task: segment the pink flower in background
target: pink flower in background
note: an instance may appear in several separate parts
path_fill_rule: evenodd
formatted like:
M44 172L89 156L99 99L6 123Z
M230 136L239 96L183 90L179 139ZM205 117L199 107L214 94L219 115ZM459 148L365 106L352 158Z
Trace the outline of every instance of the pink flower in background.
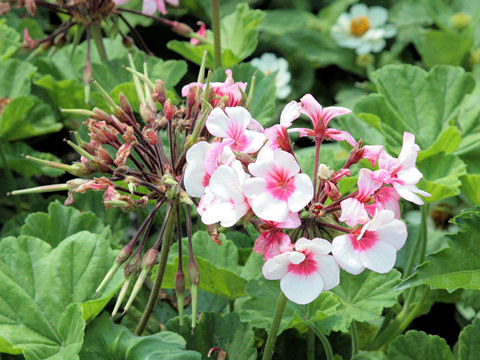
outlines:
M415 165L417 154L420 148L415 142L415 136L408 132L404 132L402 149L397 159L394 158L385 152L382 152L379 159L379 167L389 172L390 178L385 182L391 184L401 197L418 205L423 204L423 201L417 194L421 195L425 197L431 196L430 194L417 188L416 185L424 175L415 167Z
M370 221L350 234L338 236L332 240L332 254L339 265L348 272L354 274L359 274L366 268L379 273L385 273L391 270L395 264L396 256L396 252L402 248L407 238L407 227L403 222L394 218L394 213L389 210L382 210L376 214L374 218Z
M281 231L285 228L292 229L299 227L301 225L301 221L297 213L291 212L283 222L264 221L268 229L257 238L254 245L254 251L259 254L264 255L264 259L267 260L283 252L290 251L293 247L289 236Z
M165 2L169 4L174 6L178 6L180 1L176 0L143 0L142 9L143 14L152 15L156 12L157 9L163 15L167 14L166 6ZM118 5L122 5L128 2L130 0L114 0L114 2Z
M300 168L293 155L282 150L278 149L274 151L266 149L260 152L256 161L248 166L249 171L254 177L246 180L243 190L255 214L262 219L279 222L284 221L290 212L298 212L309 203L313 196L313 185L308 175L300 173Z
M338 130L331 128L326 128L331 119L338 116L351 113L349 109L342 107L329 107L323 108L310 94L306 94L300 99L302 108L301 107L301 112L309 117L313 124L313 129L301 128L295 128L288 130L291 132L299 132L301 136L311 136L320 138L331 139L339 141L345 140L354 147L357 143L351 135L347 132Z
M197 212L201 215L202 223L209 225L219 222L222 226L227 227L233 226L237 221L247 213L250 207L242 192L242 186L245 180L248 176L244 171L240 162L236 160L230 166L224 165L219 166L210 179L209 184L205 191L197 208Z
M196 24L200 26L199 30L194 33L200 37L205 38L206 38L206 26L204 22L198 21ZM196 45L200 44L200 40L195 38L191 38L190 41L190 42L192 45Z
M323 290L328 290L333 288L339 284L339 268L332 256L328 255L331 250L331 244L326 240L319 238L311 240L304 238L299 238L295 244L295 250L283 253L267 260L262 269L264 277L269 280L276 280L280 279L280 285L281 289L287 298L296 303L301 304L308 304L317 298Z
M247 128L251 122L252 118L248 110L242 107L228 107L223 110L219 108L215 108L208 117L206 122L206 126L211 135L223 138L223 143L230 146L232 150L241 152L252 153L257 152L262 146L266 139L265 135L260 132L249 130Z

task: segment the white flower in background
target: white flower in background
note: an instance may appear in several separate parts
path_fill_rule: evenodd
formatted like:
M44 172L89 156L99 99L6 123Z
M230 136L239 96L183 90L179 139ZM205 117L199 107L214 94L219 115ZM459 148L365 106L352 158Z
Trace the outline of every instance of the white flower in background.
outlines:
M286 59L277 57L274 53L265 53L259 58L255 58L251 60L251 64L256 67L260 70L267 75L276 71L278 71L275 80L276 90L276 97L279 99L283 99L287 97L291 92L291 88L289 84L291 77L291 75L288 70L288 63Z
M379 52L385 47L386 43L385 39L392 37L396 34L396 28L391 24L386 24L388 17L388 11L384 8L378 6L374 6L369 8L363 4L354 4L351 8L349 13L344 13L338 18L337 23L331 28L331 34L333 38L339 46L348 48L355 49L356 53L360 55L372 52Z

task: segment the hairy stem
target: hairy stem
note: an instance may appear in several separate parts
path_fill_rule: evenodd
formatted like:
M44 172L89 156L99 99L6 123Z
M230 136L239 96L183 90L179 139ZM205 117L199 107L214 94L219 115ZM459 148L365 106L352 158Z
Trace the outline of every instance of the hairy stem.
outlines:
M212 27L214 35L214 50L215 68L218 68L222 66L221 50L221 46L220 23L220 17L219 0L212 0Z
M359 340L357 328L355 320L353 320L350 327L350 331L352 344L352 355L351 353L352 360L358 352L359 350Z
M136 335L141 336L150 317L154 307L158 298L158 294L160 290L167 261L173 230L175 223L176 216L175 215L176 208L173 205L171 211L166 222L166 226L159 257L159 261L156 275L154 284L152 289L146 306L141 319L135 331Z
M263 355L263 360L271 360L273 355L276 339L287 301L287 297L281 291L277 302L272 323L267 339Z
M309 327L315 334L319 339L321 342L325 352L325 356L327 360L334 360L334 356L332 348L329 341L327 337L314 326L316 325L310 325Z

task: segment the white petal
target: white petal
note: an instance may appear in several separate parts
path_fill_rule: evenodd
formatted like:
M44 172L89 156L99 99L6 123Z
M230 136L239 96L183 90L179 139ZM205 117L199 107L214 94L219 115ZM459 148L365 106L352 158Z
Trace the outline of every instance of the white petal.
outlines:
M334 260L333 256L325 255L314 256L319 268L318 272L321 276L323 280L324 286L324 290L329 290L333 288L339 284L340 280L340 272L339 267L335 260Z
M424 203L422 199L413 192L412 193L412 189L414 190L418 190L415 185L405 186L403 186L397 183L393 183L393 186L399 195L406 200L414 203L418 205L422 205Z
M381 241L378 241L375 245L366 250L359 253L359 257L362 264L367 268L373 271L380 273L386 273L390 271L393 267L395 263L396 257L396 252L395 248L391 245Z
M247 148L243 150L246 153L253 153L258 151L263 145L266 140L266 136L262 133L257 131L245 130L244 133L246 136L248 140L249 144Z
M313 196L313 185L309 176L303 173L298 175L291 181L294 181L295 187L295 191L293 192L288 200L288 207L290 211L295 212L299 211L309 203Z
M332 244L332 253L338 265L348 272L355 275L360 274L365 268L360 261L359 257L357 253L353 248L350 240L347 235L341 235L333 239Z
M296 265L304 261L306 257L305 254L302 253L297 251L293 251L289 253L289 262Z
M248 197L249 202L255 214L264 220L268 220L280 222L285 220L289 213L289 211L287 203L272 197L265 189L265 181L260 178L251 178L246 180L243 189L244 194Z
M262 268L262 272L265 278L269 280L277 280L283 278L287 274L288 264L290 263L288 258L290 253L283 253L272 258L266 261Z
M293 121L297 119L300 115L300 111L301 105L299 104L295 101L290 101L285 107L282 111L281 115L280 116L280 123L282 126L289 127Z
M298 163L292 154L289 153L280 149L276 149L273 154L273 161L276 166L286 170L288 174L288 178L292 177L298 174L300 170Z
M368 7L364 4L359 4L357 3L352 6L350 10L350 14L352 18L363 16L367 17L368 15Z
M380 240L389 244L393 246L397 251L401 249L405 243L408 234L406 225L402 221L394 219L389 223L382 226L375 231L379 239Z
M388 18L388 12L385 8L378 6L373 6L368 9L368 15L369 21L372 27L377 27L382 25L385 24Z
M214 173L211 178L209 185L212 192L216 197L223 200L229 200L232 196L232 191L240 191L239 186L237 175L234 170L230 167L226 165L221 165Z
M280 280L280 286L286 297L290 300L298 304L308 304L317 298L322 291L324 286L322 277L317 273L312 273L311 275L307 276L298 275L293 273L288 273Z

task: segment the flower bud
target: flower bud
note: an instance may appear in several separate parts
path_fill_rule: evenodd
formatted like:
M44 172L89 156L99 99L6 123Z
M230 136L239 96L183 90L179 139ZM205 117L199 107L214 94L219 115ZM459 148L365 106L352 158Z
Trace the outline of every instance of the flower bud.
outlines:
M373 55L368 53L369 54L365 54L357 55L356 60L356 64L360 67L366 68L367 67L373 63L375 59Z
M165 102L164 107L164 112L166 119L170 121L173 120L175 111L173 106L170 100L169 99Z
M129 117L134 118L134 114L132 109L126 97L123 93L120 93L119 96L119 100L120 106L122 109Z
M162 107L165 103L166 99L166 94L165 85L163 80L157 79L155 82L155 92L156 93L152 94L156 100L162 104Z
M101 146L99 146L96 151L96 156L100 163L107 166L112 164L113 162L113 160L109 153Z
M326 181L325 184L325 192L331 200L335 201L339 199L340 199L341 195L338 190L335 184L329 181Z
M451 16L450 20L450 24L457 30L461 30L469 25L471 21L471 16L466 13L462 12L458 12Z
M198 285L199 283L200 278L200 274L198 265L195 261L194 259L191 259L188 264L188 271L189 281L192 286L194 285Z
M24 29L23 48L26 50L32 50L36 48L38 44L37 42L30 37L29 33L27 28Z
M184 301L185 281L185 277L182 269L180 268L177 272L175 278L175 290L177 301L177 305L179 317L179 322L182 327L183 323L183 315Z
M318 172L317 175L320 180L328 180L334 172L334 171L329 169L325 164L320 164L318 168Z
M116 157L114 161L115 165L120 167L126 165L127 159L130 155L131 151L131 144L127 143L123 143L119 149L118 149Z
M125 35L125 36L122 37L122 43L126 48L130 48L134 43L133 39L130 37Z
M124 275L127 279L130 275L136 276L140 270L141 269L141 265L142 259L141 254L137 253L135 253L131 259L129 261L124 267Z
M143 130L143 135L145 139L149 144L153 146L156 145L157 141L157 136L154 130L150 128L147 128Z
M189 194L182 190L181 190L179 195L179 199L181 203L188 205L193 206L194 204Z
M157 249L151 248L145 254L142 260L142 266L145 270L150 271L152 270L156 263L156 262L158 255L158 251Z
M153 124L155 118L155 114L150 106L150 105L143 101L140 104L140 114L143 120L146 124Z
M194 33L193 29L187 25L183 23L176 21L170 22L171 30L178 34L186 37L190 35L192 33Z
M118 265L122 265L131 255L132 251L132 245L127 245L123 248L121 249L114 262L118 264Z
M194 106L196 101L196 97L197 87L191 86L187 94L187 107L190 109Z

